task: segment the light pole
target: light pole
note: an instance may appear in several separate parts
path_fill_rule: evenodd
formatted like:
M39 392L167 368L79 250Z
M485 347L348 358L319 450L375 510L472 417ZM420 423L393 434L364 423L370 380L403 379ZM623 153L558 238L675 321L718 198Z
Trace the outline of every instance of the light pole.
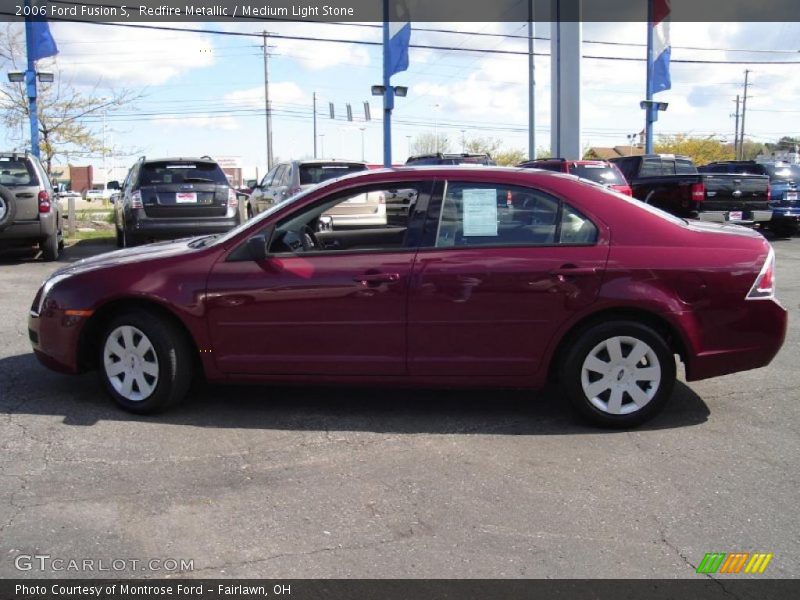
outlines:
M364 161L365 159L365 127L360 127L361 135L361 160Z
M637 135L638 134L635 133L631 134L627 134L627 138L629 143L629 155L633 155L633 142L637 136Z
M434 129L435 137L435 151L438 155L440 147L439 140L438 126L439 110L440 106L438 103L434 105L435 119L435 131Z
M324 147L324 140L325 134L319 134L320 142L320 153L322 158L326 157L325 156Z

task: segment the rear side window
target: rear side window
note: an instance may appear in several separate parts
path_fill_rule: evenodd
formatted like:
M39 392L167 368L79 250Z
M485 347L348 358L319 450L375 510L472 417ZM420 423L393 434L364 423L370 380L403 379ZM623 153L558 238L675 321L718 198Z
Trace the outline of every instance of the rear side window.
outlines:
M676 174L697 174L697 170L695 166L691 161L685 160L677 160L675 163L675 170Z
M336 163L332 164L308 164L300 165L300 185L315 184L352 173L366 170L366 166L358 164L347 164Z
M22 186L38 185L37 177L32 165L27 161L0 158L0 185L9 187Z
M642 177L657 177L662 175L661 161L657 159L646 159L643 163L639 175Z
M618 170L608 166L602 165L570 165L570 174L605 185L626 185L626 182Z
M598 232L593 223L574 209L562 204L558 199L539 191L528 188L495 184L480 184L465 182L448 182L437 229L436 247L523 246L542 246L558 244L591 244L596 243Z
M141 168L139 184L143 186L165 184L202 183L212 183L222 185L228 185L228 181L223 171L216 163L198 162L164 162L145 163Z

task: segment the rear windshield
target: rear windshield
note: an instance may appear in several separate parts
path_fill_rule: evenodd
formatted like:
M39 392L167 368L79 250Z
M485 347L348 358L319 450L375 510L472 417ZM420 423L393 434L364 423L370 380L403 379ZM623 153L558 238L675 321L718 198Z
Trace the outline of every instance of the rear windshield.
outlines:
M618 170L604 165L571 165L570 170L570 174L605 185L626 185L626 182Z
M334 163L332 164L309 164L300 166L300 185L316 184L351 173L362 171L367 169L366 165L356 164L348 164Z
M210 183L228 185L227 179L224 173L216 163L196 162L153 162L144 164L141 170L140 185L176 184L187 183Z
M765 168L771 179L776 180L800 180L800 165L782 165L778 166L774 165L766 165Z
M32 167L27 161L21 160L6 159L0 157L0 185L7 186L24 186L37 185L37 179Z

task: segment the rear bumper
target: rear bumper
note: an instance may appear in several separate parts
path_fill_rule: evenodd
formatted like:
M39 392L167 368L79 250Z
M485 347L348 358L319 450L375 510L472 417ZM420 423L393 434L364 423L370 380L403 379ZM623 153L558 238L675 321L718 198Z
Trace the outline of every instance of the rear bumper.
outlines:
M722 328L706 323L704 327L702 317L693 312L681 313L677 316L684 331L695 332L687 342L687 356L683 357L685 364L687 381L692 381L714 377L767 366L777 354L784 343L788 321L788 311L773 299L745 301L746 310L735 312L739 315L732 318L724 329L725 337L720 337Z
M126 230L129 235L145 238L176 238L210 234L224 233L240 224L238 213L232 217L192 218L185 219L167 218L139 218L128 222Z
M732 211L707 211L698 213L698 219L704 221L722 223L729 223L745 225L750 225L769 222L772 218L773 212L770 208L769 210L754 210ZM741 212L741 218L731 218L731 213Z
M18 241L29 240L39 241L54 233L56 220L53 213L44 214L38 219L15 221L2 231L0 231L0 244L6 240L14 240Z
M785 221L796 222L800 221L800 207L774 207L772 210L772 221Z

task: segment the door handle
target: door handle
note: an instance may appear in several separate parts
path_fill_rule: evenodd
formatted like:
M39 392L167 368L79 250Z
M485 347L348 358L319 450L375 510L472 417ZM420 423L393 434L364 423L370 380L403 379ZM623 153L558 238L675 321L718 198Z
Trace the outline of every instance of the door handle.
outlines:
M391 283L399 281L400 277L400 273L374 273L372 274L365 274L354 278L353 280L363 286L378 285L382 283Z
M563 265L562 267L549 271L550 275L560 278L578 276L592 276L597 275L598 269L595 267L578 267L574 265Z

